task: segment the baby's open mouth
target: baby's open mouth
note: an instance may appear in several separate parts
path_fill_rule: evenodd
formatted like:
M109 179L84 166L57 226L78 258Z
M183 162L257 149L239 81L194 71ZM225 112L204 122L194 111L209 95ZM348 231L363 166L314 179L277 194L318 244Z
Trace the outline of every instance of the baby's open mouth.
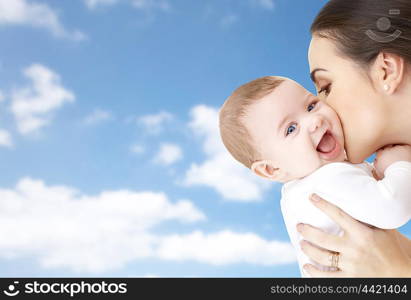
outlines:
M328 129L324 134L319 143L317 146L316 150L319 152L321 157L326 160L332 160L336 158L340 153L341 148L338 142L333 135Z
M335 139L332 134L328 131L326 131L320 141L318 145L316 150L322 153L328 153L332 151L335 147L337 143Z

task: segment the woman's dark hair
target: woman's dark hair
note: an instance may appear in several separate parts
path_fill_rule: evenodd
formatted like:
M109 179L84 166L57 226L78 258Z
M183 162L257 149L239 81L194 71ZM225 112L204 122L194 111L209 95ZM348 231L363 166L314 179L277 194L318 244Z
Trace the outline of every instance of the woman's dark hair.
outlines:
M340 53L363 66L368 66L373 62L380 52L386 52L399 55L404 58L407 63L411 64L411 0L330 0L322 9L315 19L311 27L311 33L334 41Z

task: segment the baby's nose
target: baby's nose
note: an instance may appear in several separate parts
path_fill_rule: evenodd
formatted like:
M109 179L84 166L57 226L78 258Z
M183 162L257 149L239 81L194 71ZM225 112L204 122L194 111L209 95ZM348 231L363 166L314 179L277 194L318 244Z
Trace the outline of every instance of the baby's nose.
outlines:
M312 121L310 128L310 132L315 132L317 129L322 127L323 125L323 120L320 116L316 116Z

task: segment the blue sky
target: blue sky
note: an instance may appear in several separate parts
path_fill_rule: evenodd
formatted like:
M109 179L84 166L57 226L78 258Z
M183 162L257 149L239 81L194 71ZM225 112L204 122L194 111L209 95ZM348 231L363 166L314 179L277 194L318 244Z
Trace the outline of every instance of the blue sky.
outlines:
M267 75L280 75L293 78L314 92L308 74L307 53L310 23L325 1L287 0L76 0L68 1L24 0L0 0L0 119L0 162L3 171L0 180L0 266L2 276L136 276L299 277L299 272L282 219L279 206L280 186L256 178L229 157L222 146L217 132L217 110L234 88L252 79ZM408 224L402 232L411 232Z

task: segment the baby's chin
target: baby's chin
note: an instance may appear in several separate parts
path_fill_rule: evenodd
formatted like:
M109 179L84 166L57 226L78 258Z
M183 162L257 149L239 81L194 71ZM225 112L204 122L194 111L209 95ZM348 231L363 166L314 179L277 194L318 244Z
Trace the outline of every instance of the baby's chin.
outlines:
M328 153L320 153L318 150L314 150L318 153L312 153L309 157L310 162L307 161L294 164L295 170L288 172L287 181L301 179L308 176L320 168L330 163L343 162L347 161L345 149L340 145L344 143L337 142L335 147ZM304 166L303 168L300 166Z
M287 181L302 179L310 175L323 166L327 164L319 160L319 161L309 166L306 165L304 169L300 168L297 169L299 170L294 170L294 172L290 172Z
M289 177L293 179L291 179L288 181L300 179L307 177L322 167L331 163L341 162L345 162L346 160L345 150L343 148L341 155L340 155L332 160L325 160L319 159L317 164L314 165L308 168L306 168L303 172L301 169L292 176Z

